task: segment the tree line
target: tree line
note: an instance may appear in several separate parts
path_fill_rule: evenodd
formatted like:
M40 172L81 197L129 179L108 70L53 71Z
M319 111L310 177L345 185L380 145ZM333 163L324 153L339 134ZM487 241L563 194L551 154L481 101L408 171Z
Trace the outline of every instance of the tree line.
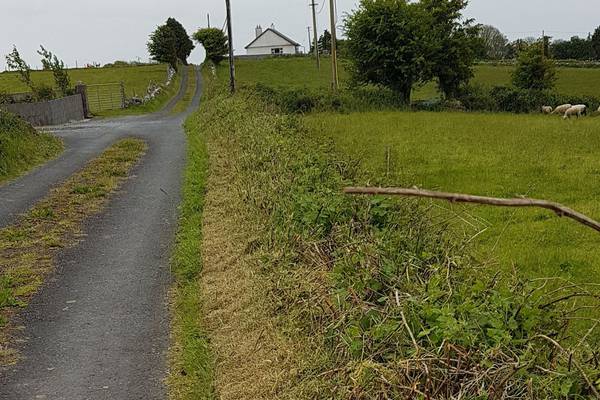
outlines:
M531 37L516 40L511 42L499 29L490 25L480 25L479 30L479 36L481 43L478 54L478 58L485 60L498 60L513 59L517 57L519 52L525 46L532 44L539 40ZM592 33L585 38L574 36L567 40L559 39L553 41L551 37L547 36L542 39L547 43L550 56L556 59L563 60L579 60L586 61L593 60L600 61L600 26Z
M361 0L357 9L345 17L346 47L352 83L359 85L373 85L388 88L397 94L402 102L410 104L413 87L435 81L445 100L460 99L471 95L472 88L469 83L474 74L474 61L483 59L500 60L509 58L516 59L516 67L513 73L512 87L502 88L507 90L544 91L553 89L556 81L556 65L554 58L563 58L564 53L573 58L600 58L600 28L587 39L551 42L551 38L518 40L510 43L505 35L492 26L478 24L472 19L464 19L463 12L468 4L468 0Z

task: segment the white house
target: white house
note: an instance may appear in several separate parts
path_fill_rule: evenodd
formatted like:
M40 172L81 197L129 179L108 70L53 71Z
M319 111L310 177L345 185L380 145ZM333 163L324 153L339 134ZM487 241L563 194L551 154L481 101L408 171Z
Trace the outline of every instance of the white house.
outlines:
M255 39L245 47L248 56L275 55L293 55L299 53L299 48L301 45L278 31L273 26L263 31L262 26L257 26Z

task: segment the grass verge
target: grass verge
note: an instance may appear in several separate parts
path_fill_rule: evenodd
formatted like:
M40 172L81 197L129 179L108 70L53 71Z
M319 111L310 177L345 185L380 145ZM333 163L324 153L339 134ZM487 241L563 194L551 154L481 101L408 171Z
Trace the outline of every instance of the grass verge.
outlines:
M36 293L43 283L45 278L54 268L54 257L61 248L75 245L79 240L81 225L86 218L99 212L108 203L110 194L119 188L128 177L130 171L146 151L146 143L138 139L125 139L115 144L60 186L52 190L50 194L14 224L0 230L0 365L6 365L16 361L17 354L12 346L16 327L10 324L11 317L27 304L32 295Z
M202 254L201 249L203 218L208 162L207 150L204 136L192 127L198 123L197 116L189 119L185 126L188 137L188 157L183 190L183 201L180 209L179 228L176 239L176 244L171 262L171 267L175 282L171 294L172 323L171 327L170 371L168 379L169 398L173 400L201 399L206 400L213 398L212 381L213 361L207 337L204 333L202 321L203 310L200 277L202 270Z
M210 158L208 190L204 214L202 294L206 302L204 323L215 357L215 391L220 399L383 399L387 398L486 399L588 398L600 389L597 324L574 299L582 297L599 300L594 285L575 285L553 278L528 280L515 271L495 273L469 255L469 244L455 239L447 226L430 217L432 211L413 200L347 197L341 194L341 187L358 179L357 164L337 154L330 142L309 136L300 118L274 112L252 93L242 92L232 97L217 92L202 108L193 131L206 133ZM587 334L574 337L572 327L584 323Z
M187 108L191 102L194 96L196 89L196 85L197 81L196 78L195 65L188 65L188 76L189 76L185 93L181 100L175 105L171 111L171 114L178 114L184 112Z
M32 168L58 156L63 150L63 145L61 140L49 134L37 132L33 127L15 115L4 112L0 110L0 184L10 179L12 179L26 172Z

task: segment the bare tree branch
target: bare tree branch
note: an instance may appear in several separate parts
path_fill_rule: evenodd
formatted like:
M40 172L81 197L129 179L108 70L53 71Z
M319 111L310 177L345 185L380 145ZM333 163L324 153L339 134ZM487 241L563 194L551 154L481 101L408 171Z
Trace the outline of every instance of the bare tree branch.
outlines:
M508 199L479 196L423 190L416 188L409 189L405 188L380 188L358 187L348 187L344 189L344 193L348 194L369 195L387 195L413 197L427 198L445 200L454 203L465 203L478 204L502 207L524 207L541 208L551 210L560 217L566 217L574 220L599 232L600 232L600 223L592 219L585 215L571 209L558 203L542 200L520 198Z

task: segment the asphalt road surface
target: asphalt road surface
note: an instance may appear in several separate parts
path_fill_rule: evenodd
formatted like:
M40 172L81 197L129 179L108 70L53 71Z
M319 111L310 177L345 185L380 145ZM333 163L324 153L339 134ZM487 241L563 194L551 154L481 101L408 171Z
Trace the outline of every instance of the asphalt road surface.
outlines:
M17 322L25 326L24 341L20 349L23 360L15 366L0 372L0 399L26 399L76 400L83 399L165 399L169 324L167 293L170 284L169 257L177 222L186 144L182 123L187 115L199 105L201 92L200 73L196 71L195 77L184 74L181 92L161 112L150 115L84 122L58 127L53 131L65 141L66 151L61 157L0 188L0 227L8 225L46 195L52 187L58 185L116 141L126 137L142 137L148 144L149 150L123 187L111 200L105 211L87 221L84 227L85 238L78 246L63 251L56 261L57 269ZM172 116L169 111L184 94L187 80L196 78L198 83L192 103L186 112Z

